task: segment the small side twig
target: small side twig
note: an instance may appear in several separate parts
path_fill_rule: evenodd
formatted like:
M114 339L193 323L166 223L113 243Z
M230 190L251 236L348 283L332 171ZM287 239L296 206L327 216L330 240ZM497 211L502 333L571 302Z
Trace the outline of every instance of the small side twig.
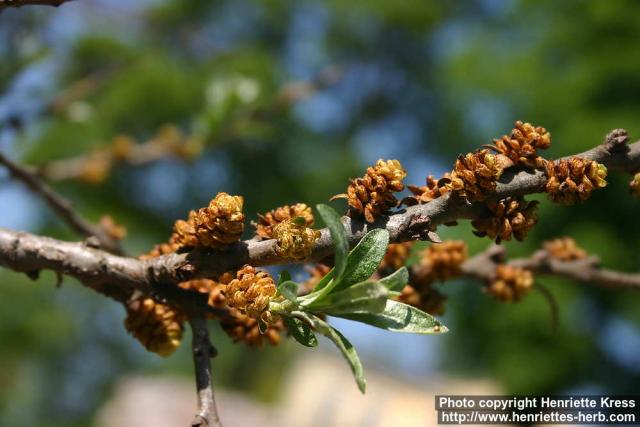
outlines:
M198 409L196 415L191 423L191 427L222 427L215 402L212 381L211 363L210 359L216 355L216 351L210 341L208 328L206 318L202 315L197 314L189 317L189 323L191 327L193 335L192 348L195 370L198 401Z
M76 232L88 238L95 237L98 241L99 246L113 253L119 254L123 253L118 240L110 236L102 227L91 223L78 214L73 208L69 200L56 192L37 176L37 175L7 158L4 154L0 153L0 164L4 165L15 179L19 180L29 187L33 192L42 197L55 213Z

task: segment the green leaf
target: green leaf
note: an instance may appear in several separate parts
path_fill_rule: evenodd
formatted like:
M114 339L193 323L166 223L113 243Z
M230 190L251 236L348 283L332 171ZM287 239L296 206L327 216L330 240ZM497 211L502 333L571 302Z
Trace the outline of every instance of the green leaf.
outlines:
M397 301L387 300L384 311L380 313L363 313L341 314L336 316L364 323L380 328L394 332L424 334L436 334L448 332L448 328L442 324L432 316L414 307Z
M316 300L311 303L303 304L304 310L309 311L321 312L326 314L357 313L382 312L385 308L386 301L388 296L388 291L386 287L377 281L365 281L352 286L344 290L330 293L323 298Z
M356 382L360 391L364 394L366 390L366 381L364 377L363 367L355 349L351 343L338 331L320 319L314 316L314 325L319 333L321 333L332 341L338 348L340 350L350 366Z
M338 290L345 289L356 283L362 282L368 279L373 275L385 254L388 245L389 235L387 231L383 229L376 229L367 233L349 254L346 263L345 270L341 278L337 278L333 275L335 268L316 285L314 292L301 298L300 302L322 301L329 294Z
M383 229L374 229L366 234L354 249L349 253L346 263L346 267L341 280L338 280L334 287L333 291L347 288L352 285L369 279L374 273L385 255L389 240L389 234L387 230Z
M309 325L297 318L293 317L283 316L283 320L288 330L295 339L301 344L308 347L316 347L318 344L317 338Z
M346 266L348 249L348 244L346 232L339 215L334 209L327 205L322 204L318 204L316 208L319 214L329 229L333 243L334 249L334 267L332 276L337 282L341 278ZM318 284L317 289L320 284Z
M292 280L291 276L289 272L285 270L283 270L279 275L277 285L279 286L284 282Z
M290 280L288 280L279 284L277 288L278 293L283 296L288 300L293 302L297 304L298 284Z
M380 282L390 291L401 291L405 287L409 280L409 276L408 271L406 267L402 267L393 273L381 279Z

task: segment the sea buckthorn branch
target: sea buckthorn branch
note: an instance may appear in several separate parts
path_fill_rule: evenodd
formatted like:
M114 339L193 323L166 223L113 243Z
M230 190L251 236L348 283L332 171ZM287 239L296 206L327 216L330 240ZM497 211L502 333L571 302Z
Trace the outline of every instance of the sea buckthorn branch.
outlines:
M439 241L438 237L432 230L439 225L449 223L461 219L475 219L486 215L486 201L498 202L507 198L544 192L548 179L546 173L540 169L517 170L506 170L496 184L495 189L484 202L473 202L449 192L426 203L409 206L394 213L377 216L372 223L368 223L365 218L345 216L342 221L347 233L348 242L352 248L368 231L378 228L385 228L389 233L391 242L400 242L412 240L426 240ZM248 240L227 246L224 251L204 251L197 249L188 253L176 254L156 260L153 268L161 275L169 275L169 280L211 276L235 269L245 264L260 266L288 263L292 261L278 255L275 249L276 240ZM617 130L609 134L604 143L588 151L564 158L554 162L578 157L587 160L592 160L604 165L608 170L632 173L640 170L640 141L627 145L628 136L620 137L621 131ZM327 229L322 229L306 262L319 261L331 255L332 249L331 237Z
M171 157L188 160L198 157L203 151L205 143L204 138L185 134L174 125L165 125L160 127L152 138L139 142L127 135L116 136L107 146L97 148L85 154L47 162L43 164L29 167L35 173L50 181L77 180L91 184L100 184L108 177L113 169L119 166L129 166L136 167L156 162ZM265 106L249 111L249 118L263 120L278 114L289 106L333 85L341 80L345 70L344 66L334 65L321 70L317 75L310 79L284 83L272 101ZM114 72L100 74L102 75L90 76L72 87L73 91L67 90L47 108L57 112L68 104L68 99L77 99L85 93L95 89ZM238 117L227 122L216 136L217 144L233 138L229 130Z
M152 282L175 283L195 278L214 277L228 271L234 271L246 264L260 266L290 263L291 259L277 255L275 239L259 240L252 239L230 244L223 249L206 249L196 248L187 252L162 255L152 259L141 261L130 258L115 257L79 243L71 243L2 229L0 237L7 244L1 247L7 252L0 254L6 260L12 260L18 271L32 271L43 269L67 272L83 281L121 282L117 286L129 286L133 284L147 290ZM345 216L341 219L351 248L369 231L378 228L387 229L391 243L421 239L438 241L437 236L430 230L438 225L460 219L473 219L482 215L486 208L484 203L452 197L449 192L427 203L407 207L391 215L381 215L372 223L368 223L362 218ZM606 143L577 156L604 164L608 169L632 173L640 169L640 141L614 149ZM507 171L502 176L489 200L500 200L508 197L542 192L547 180L545 173L540 170L515 172ZM319 261L332 254L332 240L328 229L322 229L306 262ZM13 259L14 253L25 243L32 249L42 249L26 258ZM50 259L49 250L54 255L66 254L64 269L62 259ZM124 265L128 269L116 271L112 267L119 268ZM87 270L82 269L88 264L92 267Z
M269 324L281 316L288 318L299 328L298 341L310 340L309 328L328 337L338 345L349 360L363 391L362 368L346 339L324 322L322 315L329 309L340 313L342 300L354 295L332 291L330 272L307 296L295 297L286 280L278 285L278 292L273 294L273 284L263 287L269 277L253 271L254 266L318 261L334 253L343 263L349 248L384 236L384 246L377 244L376 266L370 265L366 269L375 268L384 255L387 243L420 240L439 241L435 231L438 225L450 223L458 219L486 217L491 203L542 191L561 195L567 192L577 195L560 201L582 200L590 191L604 185L604 167L631 173L640 171L640 142L628 145L626 132L618 130L609 134L604 144L579 155L553 162L530 155L513 157L524 161L521 167L510 159L511 165L494 169L497 159L483 149L479 156L466 156L467 161L454 170L444 185L451 187L432 200L397 210L386 192L401 189L404 175L400 165L393 162L382 163L360 181L355 181L352 196L363 202L342 219L334 212L331 228L310 232L308 219L303 215L279 221L275 226L286 225L284 236L274 232L275 239L239 241L242 221L242 198L221 193L210 204L177 225L171 243L158 246L151 257L136 259L114 255L86 243L71 243L25 233L0 229L0 265L33 277L41 270L46 269L76 277L84 284L119 301L129 303L132 295L152 300L145 305L141 299L134 311L142 307L153 322L163 327L168 340L176 340L183 326L176 326L181 312L193 323L194 313L209 313L211 296L192 288L181 288L186 281L221 277L228 271L238 272L237 278L223 284L223 294L235 290L228 303L231 308L257 322L261 331L268 332ZM465 272L464 265L459 268L464 274L484 279L493 295L505 301L517 300L531 287L533 270L579 274L576 268L568 268L566 264L577 260L565 260L563 265L538 260L538 264L521 266L496 261L493 271L482 276L481 272L489 263ZM398 287L407 283L409 276L401 279L396 272L383 279L362 282L358 290L361 299L374 294L377 310L382 297L403 298ZM406 328L383 316L399 315L394 309L408 305L392 301L383 314L368 313L343 316L378 326L383 322L388 329ZM630 275L602 270L580 280L592 279L612 287L621 282L633 287L636 279ZM506 203L491 213L504 212L516 238L514 225L523 223L519 211L527 221L527 206L509 209ZM447 330L420 313L426 323L420 327L438 333ZM152 340L158 337L139 336L150 340L145 345L163 353L172 348ZM467 186L474 185L474 174L479 172L485 177L480 188L469 193ZM179 311L175 312L160 306L165 302ZM290 303L280 299L287 293ZM208 400L205 386L203 405ZM335 242L339 234L341 243Z
M56 192L50 187L39 177L27 169L9 159L4 154L0 153L0 164L6 167L14 178L22 182L36 194L42 198L57 215L75 231L83 236L97 240L98 245L108 251L119 254L123 254L120 242L126 232L123 228L116 225L110 217L104 217L100 224L93 224L81 216L72 206L71 202Z
M502 246L492 245L482 252L472 257L462 265L462 276L487 282L493 279L496 265L505 265L530 271L535 275L561 277L577 281L582 283L610 289L625 289L640 291L640 273L628 273L607 269L600 267L600 259L596 256L586 254L582 257L573 259L562 259L555 256L549 249L543 248L533 253L530 257L522 258L507 259L506 249Z
M198 400L198 409L191 424L192 427L222 427L219 417L215 401L212 382L211 362L210 359L216 355L216 350L211 343L210 339L208 326L206 318L203 314L196 314L188 318L192 331L192 352L194 360L196 384Z

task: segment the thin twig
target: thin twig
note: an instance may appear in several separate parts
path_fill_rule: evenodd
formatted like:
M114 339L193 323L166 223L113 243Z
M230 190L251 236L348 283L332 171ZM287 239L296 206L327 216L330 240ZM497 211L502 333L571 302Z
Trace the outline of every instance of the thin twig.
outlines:
M640 292L640 273L629 273L600 268L598 257L590 257L576 260L564 261L554 258L546 251L542 249L537 251L529 257L506 260L506 250L503 246L491 245L490 247L465 261L461 267L463 276L487 282L491 281L496 266L503 263L511 266L531 270L535 275L560 277L571 279L583 283L600 287L614 289L626 289Z
M25 168L14 162L0 152L0 164L4 165L15 179L19 180L29 187L33 192L41 197L57 215L75 231L80 234L88 238L95 237L101 247L113 253L123 254L118 240L110 236L102 227L91 223L82 217L72 206L69 200L56 192L36 175Z
M30 168L46 179L54 181L78 179L84 176L87 170L87 166L98 159L110 168L119 165L125 165L137 167L159 161L177 155L171 148L158 144L155 138L131 146L131 154L125 158L118 158L108 149L52 161ZM288 82L282 86L272 101L266 105L250 111L246 113L246 118L257 120L267 120L279 114L294 103L301 101L324 89L337 83L344 76L345 68L336 64L323 69L313 79ZM92 81L101 77L100 84L104 80L104 76L90 76L86 84L78 84L78 88L69 92L68 96L61 96L59 103L64 106L68 104L67 98L78 99L77 92L82 95L87 91L85 86L89 86L93 89L98 85ZM233 139L233 125L239 120L237 116L235 120L225 122L223 128L219 130L215 139L217 144L225 143ZM60 105L54 104L56 110L60 109Z
M215 402L212 380L212 376L211 363L210 359L216 355L216 351L210 341L209 332L206 319L203 315L195 315L188 318L193 334L192 349L196 378L196 384L198 399L198 409L191 424L192 427L222 427Z

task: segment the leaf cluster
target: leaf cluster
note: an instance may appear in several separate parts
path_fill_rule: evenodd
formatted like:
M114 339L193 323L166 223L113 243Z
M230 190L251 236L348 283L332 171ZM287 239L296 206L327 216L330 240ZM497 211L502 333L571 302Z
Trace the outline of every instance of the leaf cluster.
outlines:
M350 252L345 228L337 212L328 205L317 205L317 211L329 229L334 247L334 268L318 282L311 292L298 297L299 284L291 280L289 272L282 272L278 282L278 293L282 298L271 303L270 311L281 316L293 337L304 346L311 347L317 346L316 334L324 335L336 345L349 363L359 389L364 393L366 384L361 363L354 347L341 332L332 327L325 319L326 315L343 318L363 323L393 332L425 334L445 333L448 329L432 316L414 307L394 300L408 281L408 272L405 266L384 278L375 278L374 275L385 254L389 241L388 230L375 229L367 233Z

